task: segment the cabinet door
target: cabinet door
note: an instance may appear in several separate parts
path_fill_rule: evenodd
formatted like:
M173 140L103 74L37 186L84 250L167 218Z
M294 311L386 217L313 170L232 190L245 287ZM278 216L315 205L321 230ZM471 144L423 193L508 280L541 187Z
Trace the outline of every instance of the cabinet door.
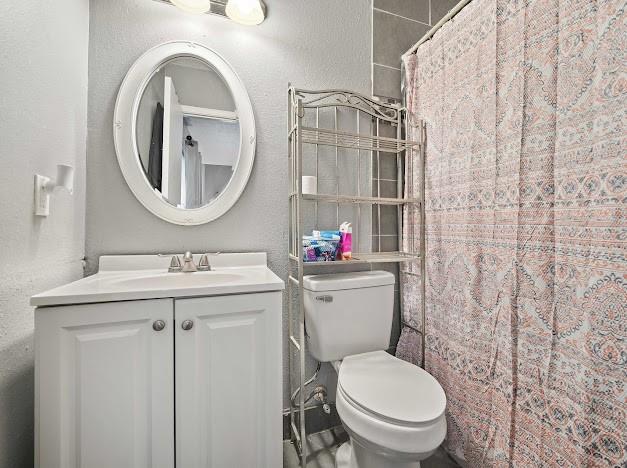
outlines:
M281 293L276 292L179 300L175 300L175 378L176 400L176 452L177 466L200 468L275 468L282 465L281 350L282 343L281 326ZM192 329L184 330L187 321L193 321Z
M173 301L168 299L38 308L35 313L36 347L36 465L43 467L106 467L174 467L173 434ZM164 320L165 328L157 332L153 327L155 320Z

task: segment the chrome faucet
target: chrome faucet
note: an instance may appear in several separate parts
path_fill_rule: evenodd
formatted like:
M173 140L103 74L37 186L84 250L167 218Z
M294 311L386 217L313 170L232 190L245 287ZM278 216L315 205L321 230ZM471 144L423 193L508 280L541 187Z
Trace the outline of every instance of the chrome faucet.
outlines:
M183 262L181 265L181 261L177 255L172 256L168 272L178 272L189 273L199 271L210 271L211 267L208 258L206 254L203 254L200 259L197 266L194 262L193 255L190 251L186 251L183 257Z

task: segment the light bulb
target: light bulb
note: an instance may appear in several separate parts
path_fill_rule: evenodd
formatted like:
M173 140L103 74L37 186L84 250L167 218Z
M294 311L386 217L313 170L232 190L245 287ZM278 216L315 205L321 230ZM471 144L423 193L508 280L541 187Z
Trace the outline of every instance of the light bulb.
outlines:
M228 17L238 23L246 25L257 25L264 21L265 17L265 9L260 0L228 0L225 11Z
M210 10L211 6L211 0L170 0L172 4L185 11L189 13L200 14L205 13Z

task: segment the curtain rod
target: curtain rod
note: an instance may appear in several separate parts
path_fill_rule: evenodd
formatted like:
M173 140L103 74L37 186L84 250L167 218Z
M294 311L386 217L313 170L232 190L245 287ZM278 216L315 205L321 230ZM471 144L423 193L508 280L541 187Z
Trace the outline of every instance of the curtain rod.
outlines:
M472 0L462 0L454 7L437 23L416 43L410 49L405 52L402 56L404 58L410 55L416 51L420 45L428 40L447 22L466 6Z

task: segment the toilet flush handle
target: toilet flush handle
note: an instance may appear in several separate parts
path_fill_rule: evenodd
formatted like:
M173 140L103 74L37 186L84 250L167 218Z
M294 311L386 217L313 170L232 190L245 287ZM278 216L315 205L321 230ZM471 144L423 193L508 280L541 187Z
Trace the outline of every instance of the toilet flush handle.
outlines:
M321 296L316 296L315 299L316 300L327 303L333 302L333 296L329 295L319 295Z

